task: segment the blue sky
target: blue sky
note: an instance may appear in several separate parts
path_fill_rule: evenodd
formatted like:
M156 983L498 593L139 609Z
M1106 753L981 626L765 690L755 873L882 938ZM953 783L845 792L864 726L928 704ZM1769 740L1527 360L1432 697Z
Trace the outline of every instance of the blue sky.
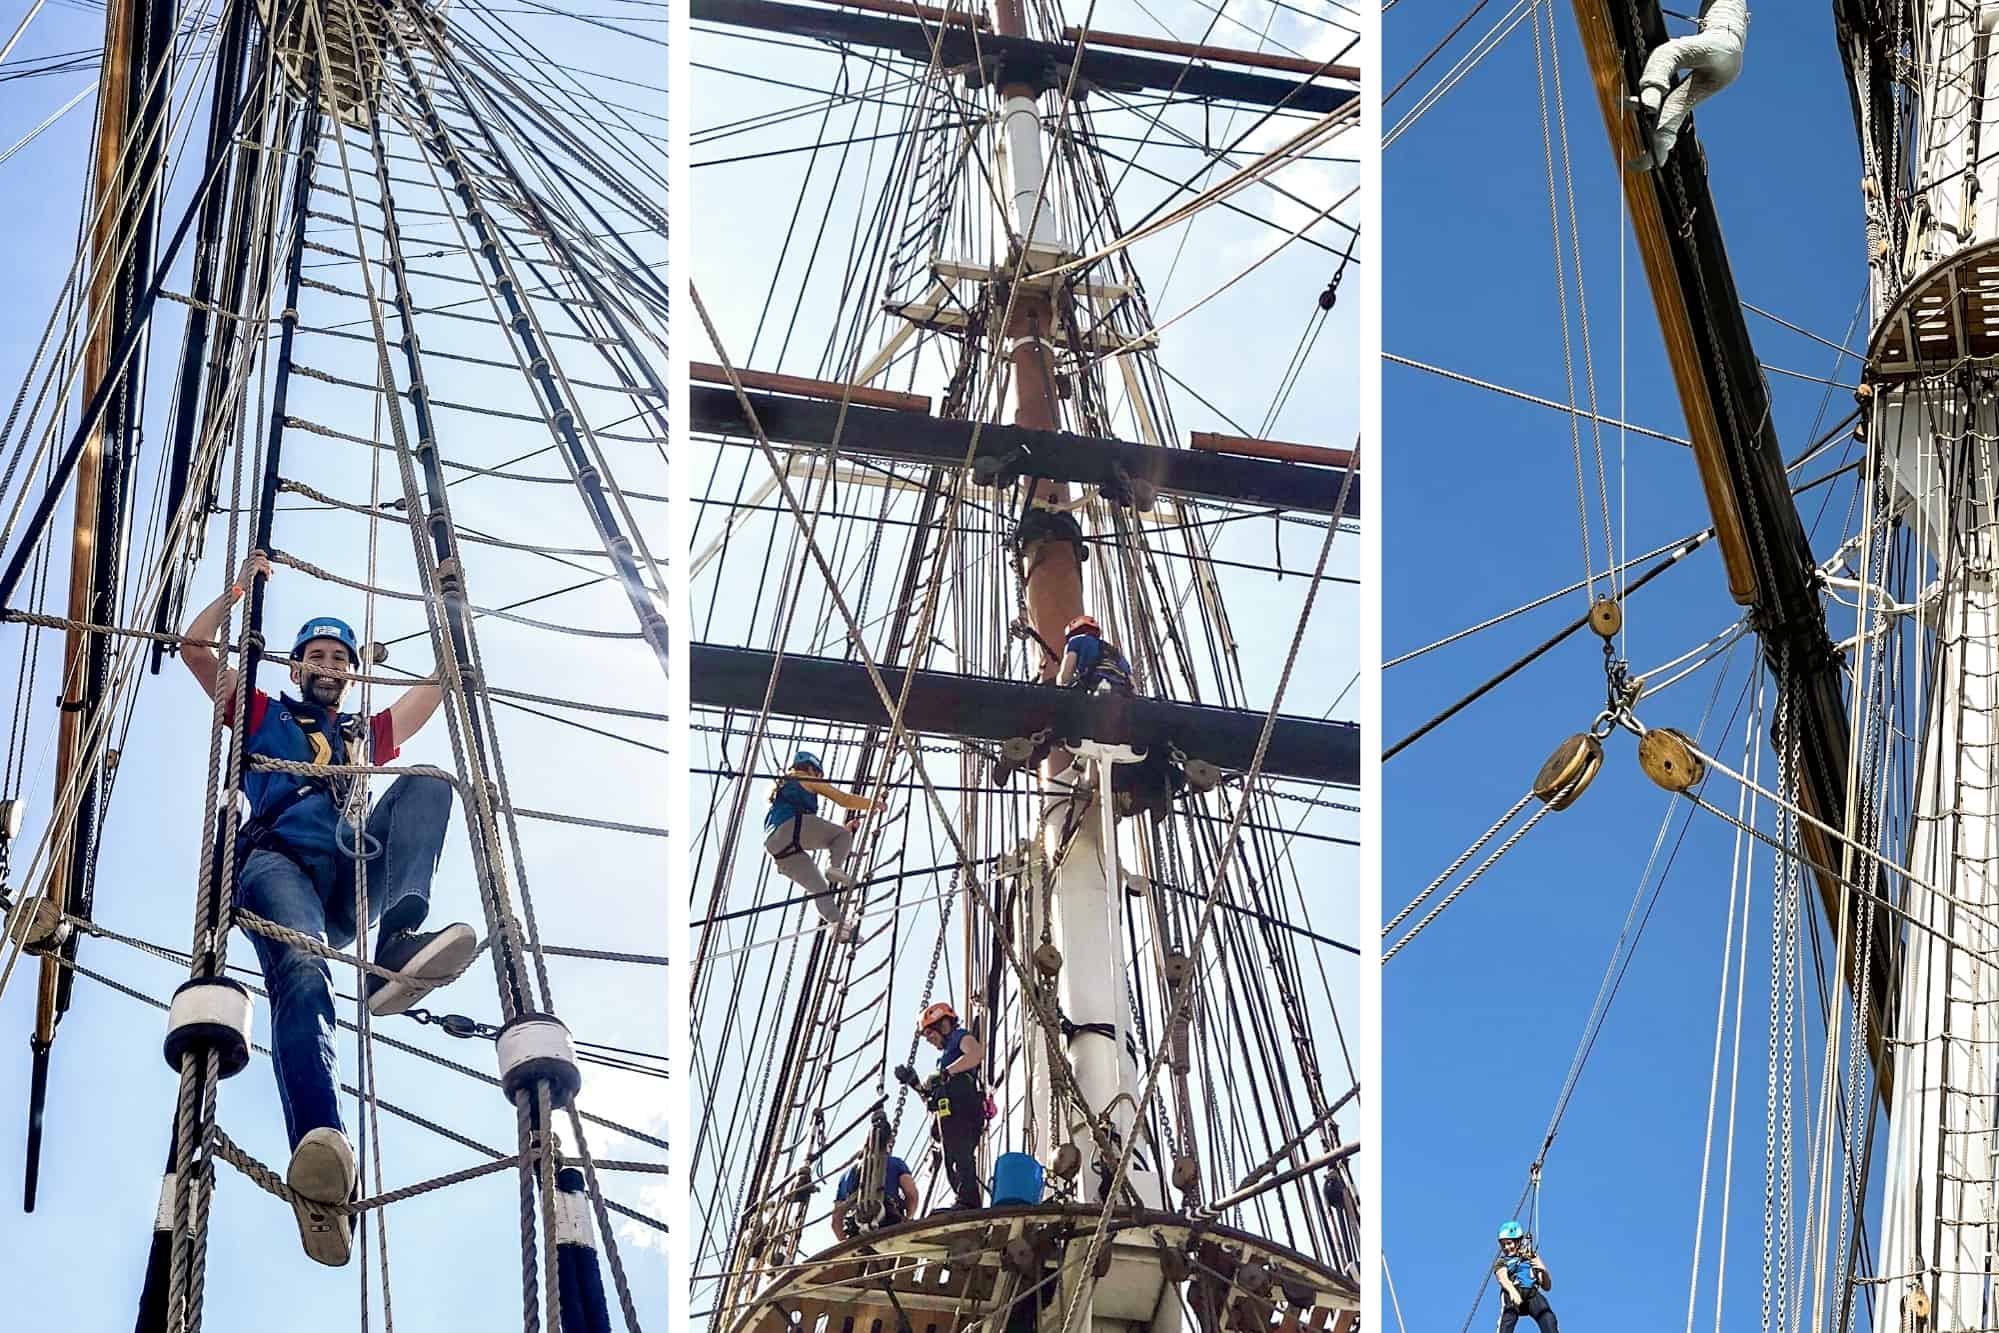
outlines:
M1550 817L1387 969L1384 999L1385 1250L1409 1328L1454 1328L1464 1317L1525 1178L1669 798L1641 777L1627 736L1613 741L1603 774L1573 809ZM1730 830L1701 815L1688 835L1547 1162L1541 1226L1558 1312L1570 1326L1678 1327L1685 1318L1729 877ZM1383 349L1558 401L1565 394L1532 29L1524 24L1384 156L1386 281ZM1385 365L1384 646L1389 658L1583 577L1569 430L1563 415L1392 364ZM1864 287L1857 148L1828 6L1759 10L1740 82L1695 116L1742 298L1838 343ZM1385 915L1403 905L1512 803L1559 740L1587 727L1603 700L1600 642L1584 633L1385 766ZM1685 432L1640 262L1620 219L1620 187L1569 6L1554 6L1601 411L1672 434ZM1724 1328L1758 1320L1764 1025L1757 968L1768 969L1769 863L1758 855ZM1606 430L1604 440L1620 554L1642 552L1705 527L1706 513L1688 450ZM1386 675L1386 738L1397 738L1584 610L1582 592ZM1700 643L1737 620L1711 549L1637 594L1627 612L1627 655L1640 672ZM1770 374L1779 435L1789 456L1852 409L1849 392ZM1462 9L1400 5L1384 21L1391 84L1446 31ZM1837 353L1752 314L1749 327L1764 363L1853 383L1852 359L1831 376ZM1642 708L1646 723L1695 729L1715 680L1711 668ZM1748 645L1736 652L1708 734L1719 755L1742 755L1742 722L1719 734L1750 670ZM1467 47L1469 34L1386 109L1391 126ZM1713 1321L1715 1227L1710 1213L1697 1323ZM1835 487L1822 537L1839 529L1850 487ZM1603 531L1592 500L1597 571L1605 566ZM1723 779L1707 795L1731 807L1735 793ZM1490 1293L1473 1324L1496 1316Z
M19 1271L65 1272L66 1280L25 1285L12 1299L17 1320L78 1329L122 1326L137 1301L172 1101L173 1079L158 1054L162 1015L84 981L56 1044L40 1208L30 1217L18 1211L34 971L22 967L0 998L0 1240ZM144 678L105 835L97 905L104 924L175 947L186 946L201 815L207 708L181 667L170 662L162 676ZM514 1184L502 1175L396 1207L389 1218L395 1314L426 1326L489 1326L519 1317L519 1285L505 1278L518 1247ZM212 1326L342 1330L356 1325L357 1269L322 1270L302 1257L289 1211L224 1168L213 1215L208 1315ZM662 840L524 821L523 852L545 942L573 946L664 952ZM0 369L18 382L71 252L90 122L88 102L0 169L11 210L0 266L16 312L0 332ZM664 823L663 759L655 753L504 708L497 728L516 804L656 827ZM627 641L570 638L486 620L479 633L495 685L658 711L661 679L648 651ZM665 1051L664 978L655 970L560 958L550 965L557 1007L578 1037L649 1052ZM452 490L459 524L545 547L590 545L592 537L572 489L481 480ZM496 1091L392 1051L378 1056L382 1095L506 1151L514 1116ZM558 59L615 77L660 82L663 48L517 13L509 17ZM366 573L368 524L351 514L304 513L293 496L280 503L278 545L358 578ZM220 1123L253 1155L282 1164L286 1145L268 1065L261 1060L222 1089ZM473 546L465 559L475 600L490 606L587 577L526 555ZM621 1123L662 1134L667 1083L589 1067L584 1106ZM547 442L538 425L442 413L445 456L500 462ZM366 502L373 479L356 451L292 435L284 471L347 500ZM474 1163L474 1154L384 1116L385 1179L393 1186ZM281 569L266 603L274 637L314 613L366 618L364 598ZM0 84L0 138L9 143L90 82L90 74ZM529 609L556 623L626 631L633 621L622 593L600 584ZM48 6L14 59L98 45L101 12ZM454 827L436 883L434 921L478 917L461 823ZM436 397L523 409L518 377L434 366ZM641 1309L662 1309L667 1285L656 1234L625 1224L619 1232ZM171 991L177 970L105 943L86 942L83 961L155 996ZM44 819L54 722L45 706L28 741L31 816L15 860L17 880ZM352 390L294 383L294 414L369 430ZM664 492L664 459L650 443L612 445L621 482L633 491ZM483 963L433 1005L491 1021L497 1013L490 968ZM389 1034L485 1071L492 1049L398 1021ZM373 351L301 338L301 362L365 379ZM408 589L415 578L405 531L380 530L380 581ZM609 1177L608 1193L631 1205L666 1212L659 1177ZM404 761L451 766L451 748L441 719L405 750ZM422 627L409 604L376 602L375 637L386 640ZM657 131L664 95L614 84L637 122ZM591 1146L601 1156L660 1158L658 1151L597 1128ZM152 353L162 365L178 354L178 307L168 309ZM197 574L194 607L219 592L226 575L214 553ZM392 649L391 664L423 673L430 657L420 638ZM663 553L662 507L632 501L654 549ZM661 725L635 719L608 725L657 747L665 740ZM431 347L472 350L468 324L429 333ZM329 227L314 238L350 250L354 234ZM50 638L37 691L53 698ZM165 437L163 410L149 421L148 449ZM15 661L19 630L0 635L0 653ZM354 1076L352 1039L342 1039L343 1076ZM253 961L241 935L231 941L232 961ZM434 221L410 235L445 241ZM392 467L380 477L386 495L399 489ZM461 299L426 286L418 300ZM220 550L225 520L216 519L210 550ZM561 470L547 455L520 467ZM159 409L169 376L154 374Z

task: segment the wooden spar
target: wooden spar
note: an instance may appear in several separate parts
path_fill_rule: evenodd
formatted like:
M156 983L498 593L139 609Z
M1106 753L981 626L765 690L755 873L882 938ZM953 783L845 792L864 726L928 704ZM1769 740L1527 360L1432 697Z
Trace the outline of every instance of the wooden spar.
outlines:
M1251 51L1175 41L1170 39L1101 31L1092 29L1087 32L1087 44L1143 51L1186 58L1356 82L1362 78L1359 66L1318 62L1307 58L1271 52ZM1086 35L1083 29L1071 26L1063 30L1064 40L1081 43Z
M933 406L928 396L847 383L802 377L785 374L737 369L736 377L744 387L837 402L843 401L866 406L928 414ZM689 377L695 381L727 386L730 382L724 367L713 363L692 360L689 364Z
M1197 431L1190 433L1189 447L1198 451L1230 454L1347 469L1353 466L1352 450L1267 440Z
M1264 710L1236 709L1158 698L1052 689L1019 681L909 667L904 663L881 661L877 669L901 701L900 722L913 733L998 743L1048 730L1056 740L1082 738L1180 752L1231 771L1248 770L1269 722L1263 773L1303 781L1357 787L1360 780L1360 731L1354 724L1280 714L1272 721ZM767 651L696 642L689 645L690 701L698 708L758 712L768 705L772 715L884 728L891 721L864 665L858 661L787 653L781 659Z
M99 84L99 117L90 205L96 212L90 238L89 334L85 345L81 396L86 402L99 390L107 372L116 313L119 240L131 219L117 205L123 186L120 164L128 128L126 91L130 80L130 52L136 0L113 0L107 5L105 41ZM75 471L68 615L74 622L90 620L93 569L98 541L99 487L102 471L104 432L102 425L87 438ZM82 697L89 636L72 628L66 631L54 792L84 785L79 771L83 738L87 726ZM62 968L51 955L40 963L34 1042L44 1048L52 1040L57 1016L56 995ZM62 829L48 862L46 898L56 910L66 910L70 902L73 824Z
M1354 518L1361 513L1360 487L1346 485L1346 467L1298 467L1292 461L1208 448L1168 448L1123 440L891 410L814 397L784 396L746 387L742 392L697 384L689 390L687 425L693 432L742 437L751 436L750 411L771 443L825 449L956 470L968 459L979 484L1007 486L1020 476L1103 487L1142 481L1165 493Z
M1760 364L1744 318L1693 125L1686 126L1667 164L1648 172L1625 171L1622 164L1640 149L1635 119L1625 110L1645 53L1666 34L1657 0L1640 0L1635 12L1615 10L1604 0L1572 0L1652 292L1734 599L1754 609L1754 625L1771 672L1790 671L1799 805L1835 829L1847 825L1850 734L1842 674L1845 663L1826 630L1818 570L1789 486ZM1891 1091L1892 1065L1884 1058L1898 991L1897 929L1883 904L1890 900L1884 874L1872 866L1854 872L1872 882L1873 901L1849 896L1837 872L1839 851L1807 828L1805 834L1827 919L1836 923L1851 903L1869 914L1871 984L1865 1034L1880 1097ZM1857 928L1838 964L1849 984L1856 975Z
M905 0L838 0L841 7L897 16L917 18L942 25L970 26L983 31L990 30L990 21L984 13L955 11Z
M1624 100L1627 94L1623 58L1610 17L1607 0L1572 0L1612 150L1623 181L1624 192L1688 426L1701 480L1713 518L1732 598L1740 605L1754 605L1758 596L1757 579L1740 511L1726 478L1727 464L1721 431L1655 188L1655 173L1623 170L1623 164L1643 148Z

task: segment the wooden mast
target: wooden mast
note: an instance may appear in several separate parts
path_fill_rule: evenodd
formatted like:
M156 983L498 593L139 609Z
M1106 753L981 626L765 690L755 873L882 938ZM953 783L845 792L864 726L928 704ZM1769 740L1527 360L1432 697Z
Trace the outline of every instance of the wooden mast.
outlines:
M88 321L81 394L85 402L95 395L106 377L116 315L119 241L129 219L117 203L125 182L121 164L129 125L127 90L136 0L109 0L99 88L100 108L93 169ZM99 506L105 432L102 423L86 440L75 474L67 615L74 621L88 620L99 535ZM83 687L89 635L73 628L65 633L55 791L83 785L79 775L88 720L84 715ZM54 908L66 910L75 886L72 873L73 829L59 833L55 855L50 856L46 897ZM54 1038L56 984L62 968L53 957L42 958L34 1041L42 1047Z

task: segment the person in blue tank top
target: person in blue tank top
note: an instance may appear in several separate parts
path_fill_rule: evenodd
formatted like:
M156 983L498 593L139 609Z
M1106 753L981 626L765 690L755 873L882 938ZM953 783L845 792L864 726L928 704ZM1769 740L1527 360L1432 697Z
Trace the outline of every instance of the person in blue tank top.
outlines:
M837 1237L844 1239L859 1235L864 1230L896 1225L913 1217L919 1201L919 1190L914 1176L903 1159L890 1153L886 1158L883 1189L883 1213L867 1228L854 1215L854 1197L860 1189L861 1166L858 1162L847 1170L838 1183L830 1223Z
M1091 616L1079 615L1065 627L1065 648L1055 681L1058 686L1079 688L1085 691L1107 689L1127 694L1133 693L1135 688L1129 663L1115 645L1104 640L1100 624Z
M1556 1316L1545 1295L1552 1285L1547 1266L1534 1251L1531 1240L1517 1221L1510 1220L1501 1226L1498 1237L1501 1252L1493 1267L1502 1295L1502 1310L1499 1322L1500 1333L1512 1333L1518 1319L1524 1315L1535 1322L1541 1333L1559 1333Z
M253 691L248 701L243 789L250 810L237 842L235 902L240 909L345 951L368 925L378 926L372 961L401 975L394 981L369 974L364 988L372 1015L403 1013L430 990L461 973L476 954L476 935L468 924L421 932L452 806L453 787L439 778L403 774L369 808L352 775L282 773L250 767L251 755L313 765L388 764L438 709L442 693L434 681L419 682L370 718L339 711L359 661L358 639L346 622L323 616L302 625L292 646L290 678L297 697ZM352 1254L351 1218L316 1204L341 1204L353 1197L359 1178L340 1115L333 982L326 959L246 929L258 956L270 998L273 1064L292 1151L287 1173L306 1253L321 1264L344 1266ZM232 726L238 674L199 642L184 642L181 660L219 708L221 725ZM186 640L215 641L229 608L273 568L263 552L250 553L231 588L189 622ZM367 921L357 922L357 864L366 862Z
M804 890L826 922L835 928L837 940L850 938L859 922L849 919L828 883L847 890L858 883L846 868L859 820L836 824L817 814L822 797L849 811L864 812L885 809L880 803L842 791L823 780L823 768L816 754L801 750L796 754L789 770L774 783L764 824L766 849L780 874ZM823 875L812 854L821 851L829 853Z

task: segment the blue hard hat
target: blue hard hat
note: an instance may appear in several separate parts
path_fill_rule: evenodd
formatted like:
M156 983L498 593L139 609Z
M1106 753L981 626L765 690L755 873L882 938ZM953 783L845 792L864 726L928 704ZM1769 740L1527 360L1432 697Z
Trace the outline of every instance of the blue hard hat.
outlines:
M818 756L809 751L801 750L794 755L792 763L792 768L809 767L823 773L823 766Z
M1509 1220L1499 1227L1498 1237L1501 1241L1523 1239L1525 1232L1517 1220Z
M321 617L308 621L300 628L294 642L291 655L296 657L309 642L318 639L333 639L342 643L347 650L352 663L358 664L360 657L357 637L353 629L344 621L330 617Z

